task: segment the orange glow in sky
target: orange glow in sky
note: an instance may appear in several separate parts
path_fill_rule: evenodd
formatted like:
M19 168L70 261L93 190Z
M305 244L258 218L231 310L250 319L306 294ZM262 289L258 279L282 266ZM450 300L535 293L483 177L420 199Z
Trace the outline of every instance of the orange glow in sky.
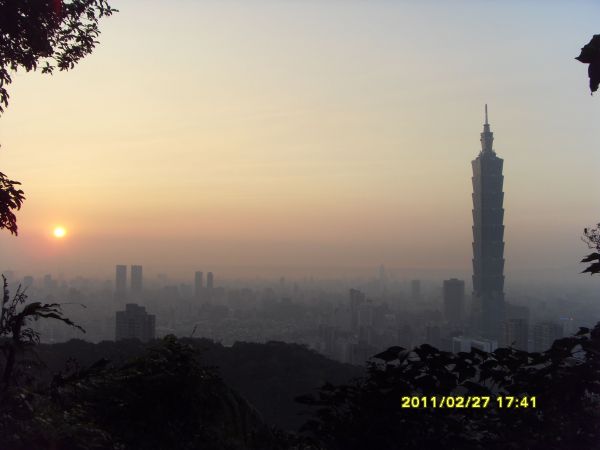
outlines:
M472 276L472 160L478 156L486 102L496 151L504 161L505 256L507 272L553 267L577 277L579 261L587 249L580 239L584 227L597 223L600 202L599 99L589 95L586 66L572 59L598 30L599 3L546 2L541 10L535 2L360 2L190 2L129 1L119 3L119 13L102 22L98 46L72 70L47 75L19 72L10 86L11 104L0 118L0 171L21 182L27 199L18 215L19 237L0 231L0 270L10 269L28 274L62 272L67 275L103 273L112 278L115 264L128 261L143 264L146 272L188 275L199 269L231 268L227 275L245 277L261 273L319 275L327 268L360 268L371 274L381 263L390 269L440 269L445 276ZM147 95L161 86L162 95Z

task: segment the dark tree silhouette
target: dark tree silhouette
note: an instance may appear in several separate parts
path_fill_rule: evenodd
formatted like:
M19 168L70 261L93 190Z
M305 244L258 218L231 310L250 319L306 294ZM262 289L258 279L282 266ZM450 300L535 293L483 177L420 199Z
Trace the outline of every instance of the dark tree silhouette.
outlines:
M589 64L588 69L589 82L591 93L596 92L600 84L600 35L594 35L590 42L583 47L579 56L574 59L586 64ZM596 251L588 255L582 259L581 263L590 263L582 273L589 273L592 275L600 273L600 222L596 228L591 229L585 228L583 239L589 248Z
M0 114L8 104L9 95L7 89L12 80L11 73L21 68L30 71L41 68L42 73L52 73L54 69L65 70L72 69L79 60L91 53L97 43L100 32L98 24L100 18L111 15L115 11L106 0L0 0L0 76Z
M118 364L102 359L84 368L75 363L53 377L50 383L33 389L19 391L20 396L12 396L10 404L0 403L0 448L15 450L44 449L79 450L155 450L159 449L180 450L291 450L289 437L274 434L248 402L222 381L216 369L204 365L197 350L187 341L168 336L148 344L141 354ZM121 341L119 345L140 344L135 342Z
M600 35L594 35L590 42L583 47L579 56L574 59L589 65L588 67L589 85L591 93L595 93L600 85Z
M596 227L591 229L585 228L584 231L584 235L582 239L588 246L590 249L597 250L589 255L582 259L581 263L590 263L589 266L581 273L590 273L591 275L600 273L600 222Z
M32 347L39 343L40 337L38 332L31 328L30 323L43 318L48 319L54 319L85 332L83 328L63 316L60 303L45 304L34 302L24 305L28 297L19 287L11 300L6 278L2 275L3 287L0 315L0 338L4 339L0 343L0 351L2 355L3 368L0 383L1 391L5 392L18 377L13 373L19 357L23 355Z
M14 181L7 178L4 174L0 172L0 229L6 228L14 235L18 235L18 229L16 221L16 217L13 211L20 209L23 201L25 201L24 192L16 187L22 183Z
M356 450L370 448L390 450L427 449L554 449L597 448L600 436L600 323L593 329L581 328L577 335L555 341L548 351L541 353L530 353L512 348L502 348L490 353L474 350L454 354L438 350L428 345L422 345L411 351L395 348L377 355L384 363L370 364L368 376L354 383L335 386L327 383L317 394L300 397L298 401L314 408L305 429L313 438L317 447L329 450ZM490 398L486 408L481 401L476 407L455 406L450 408L432 407L431 398L437 397L439 403L442 396L486 396ZM426 407L420 399L418 408L403 408L402 396L426 397L429 402ZM517 407L499 406L497 396L528 398ZM531 397L536 397L535 406L531 402Z
M42 73L52 74L55 69L64 70L72 69L79 60L91 53L97 43L100 32L98 25L100 18L112 15L115 11L106 0L0 0L0 115L4 112L9 100L8 87L12 81L11 74L19 69L30 71L41 69ZM0 172L0 229L8 229L12 234L17 235L18 230L14 211L19 210L24 198L23 191L14 188L20 183L9 179Z

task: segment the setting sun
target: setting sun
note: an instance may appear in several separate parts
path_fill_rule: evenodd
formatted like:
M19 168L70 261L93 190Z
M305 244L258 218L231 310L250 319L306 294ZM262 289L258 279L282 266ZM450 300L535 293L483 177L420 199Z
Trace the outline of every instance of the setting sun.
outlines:
M62 238L66 235L66 231L65 228L59 226L54 228L53 235L57 238Z

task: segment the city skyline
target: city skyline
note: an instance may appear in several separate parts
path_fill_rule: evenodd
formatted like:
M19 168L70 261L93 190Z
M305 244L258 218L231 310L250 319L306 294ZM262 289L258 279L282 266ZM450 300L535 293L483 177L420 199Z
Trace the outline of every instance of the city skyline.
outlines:
M510 2L500 6L463 1L454 6L350 2L346 6L255 3L249 6L183 2L177 10L154 2L117 5L121 12L106 22L97 50L73 71L51 77L17 72L12 86L11 103L0 125L2 170L22 182L28 198L18 216L20 236L0 235L0 267L29 273L110 274L118 261L137 261L150 273L171 272L181 276L200 267L211 267L228 276L297 275L361 273L382 263L393 272L411 271L467 278L471 266L470 167L482 104L492 104L502 154L507 156L507 272L512 278L578 278L579 260L586 249L579 238L584 227L595 224L594 206L600 199L595 169L600 158L593 145L600 137L594 123L596 105L581 80L586 68L572 59L594 31L598 6L586 1L577 9L551 3L541 12L533 5ZM51 231L60 224L66 228L65 238L55 240ZM154 68L152 55L163 54L165 62ZM173 34L166 33L173 23L184 24Z

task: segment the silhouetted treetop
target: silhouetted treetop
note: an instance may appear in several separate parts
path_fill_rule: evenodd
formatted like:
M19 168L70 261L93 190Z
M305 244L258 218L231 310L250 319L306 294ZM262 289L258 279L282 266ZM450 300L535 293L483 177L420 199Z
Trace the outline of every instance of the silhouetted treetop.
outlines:
M370 448L390 450L453 449L491 450L496 449L550 449L597 448L600 436L600 322L593 329L583 328L574 336L556 340L547 352L531 353L511 348L499 348L490 354L473 348L470 352L448 353L427 345L422 345L411 350L393 347L375 356L382 362L370 364L367 376L349 384L337 385L327 383L315 394L301 396L296 400L312 409L312 417L303 427L319 448L330 450L359 450ZM443 396L457 397L490 397L488 407L434 407L431 398ZM497 403L497 396L536 399L536 404L521 403L519 408L508 408ZM417 407L408 408L402 397L421 399Z
M0 172L0 229L6 228L14 235L18 235L18 227L16 221L16 217L13 211L20 210L23 200L25 200L24 192L16 187L16 186L20 185L20 182L8 179L4 174Z
M588 246L590 249L597 250L589 255L582 259L581 263L590 263L586 269L581 273L590 273L590 275L596 274L600 273L600 222L596 227L591 229L585 228L584 231L584 235L582 239Z
M117 11L110 6L107 0L0 0L0 115L8 105L9 95L7 88L12 81L11 73L21 68L31 72L41 68L42 73L52 74L55 68L62 70L72 69L79 60L91 53L97 43L100 32L98 24L100 18L111 15ZM25 199L23 191L14 187L20 183L7 178L4 174L0 173L0 230L5 228L15 235L19 234L14 211L20 209L22 203Z
M25 304L27 296L20 286L11 299L6 278L2 274L2 295L0 299L0 365L2 376L0 382L0 394L4 393L8 387L18 381L19 374L15 372L16 365L20 362L18 358L22 357L26 352L40 342L40 335L30 324L41 319L54 319L60 321L85 333L84 329L63 315L61 305L57 303L45 304L38 302L33 302Z
M77 62L91 52L97 43L97 39L100 33L98 26L99 19L104 16L110 16L115 11L106 0L0 0L0 114L8 104L9 95L7 89L12 80L10 72L23 68L27 71L41 69L43 73L52 73L54 69L65 70L72 69Z
M583 47L579 56L574 59L586 64L589 64L588 69L589 82L591 93L596 92L600 84L600 35L594 35L590 42Z

